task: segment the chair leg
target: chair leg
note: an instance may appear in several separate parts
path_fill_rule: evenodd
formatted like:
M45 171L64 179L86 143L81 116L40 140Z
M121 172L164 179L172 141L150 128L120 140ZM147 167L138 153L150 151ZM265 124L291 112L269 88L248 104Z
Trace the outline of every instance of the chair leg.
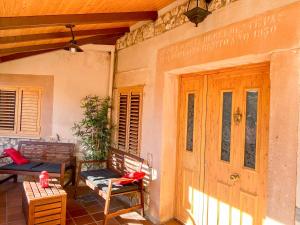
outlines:
M144 190L143 192L144 188L143 185L143 181L141 181L140 186L140 196L141 200L140 198L142 208L141 213L141 214L144 218L145 215L144 204Z
M141 204L142 208L141 210L141 214L144 218L145 215L144 204L144 198L143 191L141 191Z
M106 225L108 220L109 209L110 205L110 196L109 196L106 198L104 212L104 216L103 225Z
M72 185L73 187L76 183L76 169L75 165L72 169Z
M18 177L18 175L14 175L13 179L14 183L17 183Z
M60 184L63 189L64 186L64 177L60 177Z
M107 220L108 220L106 215L104 215L103 224L103 225L107 225Z
M65 173L65 167L66 169L65 163L61 163L60 174L60 183L61 187L64 187L64 183Z
M77 179L75 183L74 192L74 199L77 199L77 191L80 180L80 179L78 176Z

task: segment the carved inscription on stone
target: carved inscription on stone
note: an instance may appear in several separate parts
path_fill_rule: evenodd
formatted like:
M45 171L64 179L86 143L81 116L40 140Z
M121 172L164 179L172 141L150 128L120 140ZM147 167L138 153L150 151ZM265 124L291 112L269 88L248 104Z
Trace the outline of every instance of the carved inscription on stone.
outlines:
M279 13L278 15L268 15L255 18L245 22L241 24L235 24L219 30L210 32L201 36L176 45L171 46L164 49L160 52L160 58L164 63L168 63L174 60L184 57L191 57L196 54L203 54L217 50L223 48L233 48L237 47L241 45L247 45L247 43L259 40L263 40L267 41L271 34L277 31L277 25L280 21L281 17Z

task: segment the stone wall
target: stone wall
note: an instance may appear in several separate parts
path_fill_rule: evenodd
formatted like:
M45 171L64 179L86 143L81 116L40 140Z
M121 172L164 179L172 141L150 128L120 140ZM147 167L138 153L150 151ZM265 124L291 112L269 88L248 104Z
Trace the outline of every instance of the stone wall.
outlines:
M0 137L0 155L2 154L4 149L8 148L12 148L10 147L17 149L18 143L21 139L20 139L16 138L2 137ZM10 159L6 158L0 160L0 165L7 164L5 163L10 162ZM22 139L23 140L29 140L27 139Z
M58 139L53 137L45 138L36 139L24 138L18 138L4 137L0 137L0 155L1 155L4 149L9 148L13 148L17 149L19 141L37 141L58 142L70 142L70 140L58 140Z
M175 28L183 24L188 22L188 20L184 13L187 10L188 2L176 7L162 15L158 17L157 21L152 21L147 23L140 27L126 34L118 40L116 46L117 50L120 50L136 44L153 37L157 36ZM218 9L223 7L237 0L213 0L208 7L209 11L211 12ZM202 7L206 7L203 4ZM194 6L191 5L190 8Z

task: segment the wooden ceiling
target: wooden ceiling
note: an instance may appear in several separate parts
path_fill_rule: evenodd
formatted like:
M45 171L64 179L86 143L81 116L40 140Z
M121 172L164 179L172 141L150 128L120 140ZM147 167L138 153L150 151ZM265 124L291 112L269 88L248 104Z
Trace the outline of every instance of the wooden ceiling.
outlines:
M157 17L157 11L175 0L0 0L0 62L4 62L10 60L46 52L63 48L71 39L71 35L70 30L65 27L66 24L72 24L76 25L74 29L75 37L79 45L94 43L95 44L115 44L116 40L125 33L129 31L129 27L139 21L150 20L155 20Z

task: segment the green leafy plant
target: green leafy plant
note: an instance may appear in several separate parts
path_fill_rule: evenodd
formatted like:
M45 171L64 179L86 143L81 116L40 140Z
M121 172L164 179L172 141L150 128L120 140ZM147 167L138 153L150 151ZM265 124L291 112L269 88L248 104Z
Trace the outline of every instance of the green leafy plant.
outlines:
M79 122L74 124L73 129L75 136L79 137L82 151L86 160L98 160L105 159L108 151L111 144L111 136L113 127L109 120L108 114L111 107L111 101L109 97L103 98L98 97L100 96L93 96L89 95L82 99L81 103L81 107L83 111L84 118Z

